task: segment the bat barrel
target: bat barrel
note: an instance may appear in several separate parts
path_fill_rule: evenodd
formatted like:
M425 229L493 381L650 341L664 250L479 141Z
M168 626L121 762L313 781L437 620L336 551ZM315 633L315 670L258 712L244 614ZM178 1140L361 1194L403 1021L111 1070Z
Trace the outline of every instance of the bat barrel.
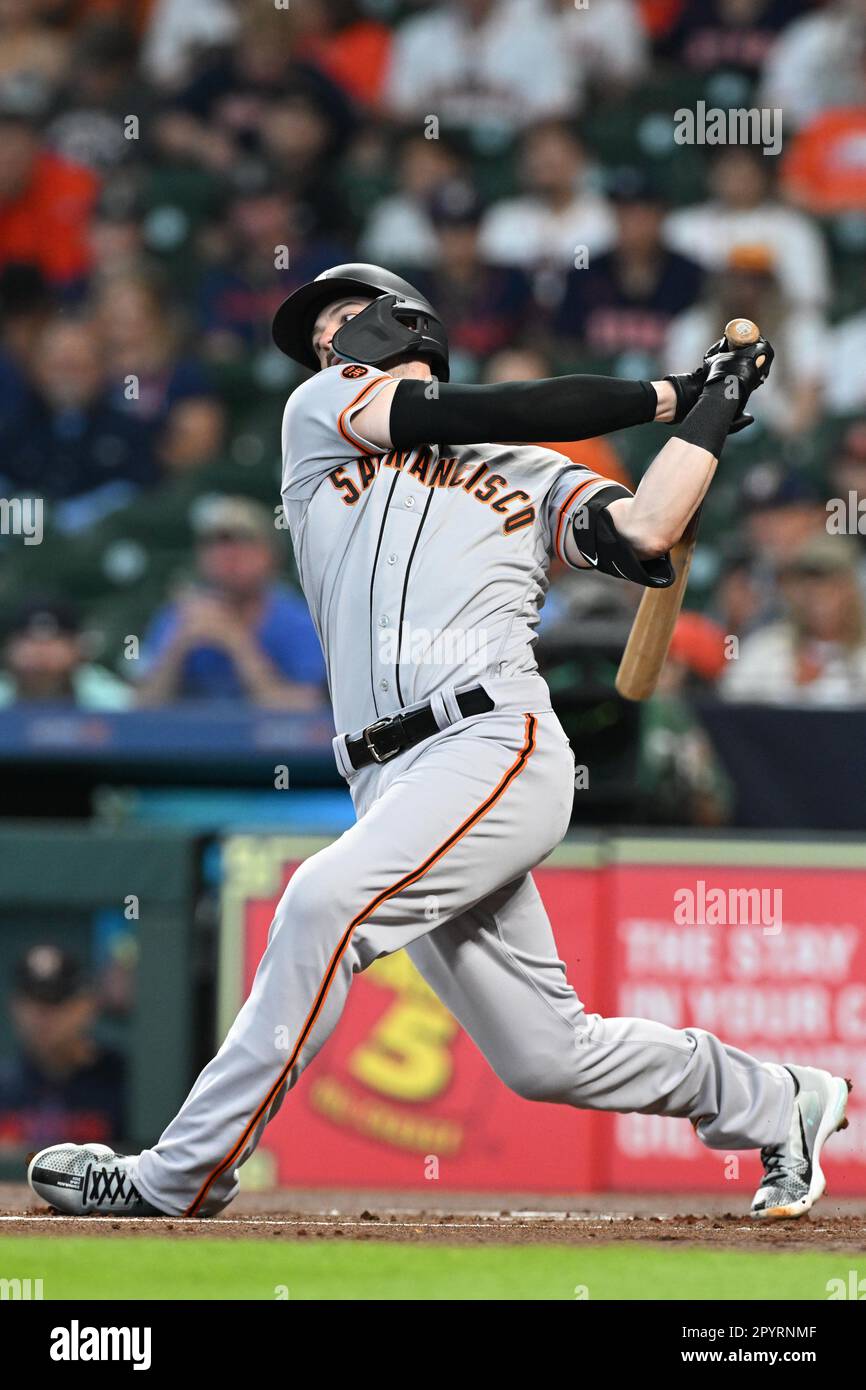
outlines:
M732 349L739 347L749 346L756 342L760 336L760 331L757 325L750 320L743 318L737 318L730 321L725 326L724 335L728 345Z

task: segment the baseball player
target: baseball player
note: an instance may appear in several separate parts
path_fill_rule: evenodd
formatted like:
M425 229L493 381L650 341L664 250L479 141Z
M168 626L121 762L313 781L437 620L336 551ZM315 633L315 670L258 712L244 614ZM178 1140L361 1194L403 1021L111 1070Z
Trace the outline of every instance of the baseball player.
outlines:
M405 948L422 976L473 1039L500 1078L522 1097L599 1110L653 1113L690 1120L703 1143L722 1150L760 1149L765 1173L751 1210L762 1218L801 1217L824 1191L821 1148L845 1122L848 1083L822 1070L757 1060L697 1026L676 1030L653 1021L588 1013L568 981L531 871L561 840L570 822L575 763L532 652L551 557L645 586L667 586L673 578L668 552L700 503L729 430L749 422L742 407L769 371L773 350L766 341L732 351L717 343L697 371L652 382L582 376L478 387L448 383L448 340L432 306L408 282L376 266L353 264L330 269L287 299L274 318L277 346L313 373L289 398L284 417L282 498L304 591L324 650L335 719L334 754L358 812L356 825L297 869L278 906L252 990L221 1047L153 1149L124 1157L99 1144L54 1146L35 1156L27 1172L32 1189L60 1212L205 1216L220 1212L238 1191L238 1170L338 1021L354 975L380 956ZM653 420L677 424L633 494L530 440L583 438Z

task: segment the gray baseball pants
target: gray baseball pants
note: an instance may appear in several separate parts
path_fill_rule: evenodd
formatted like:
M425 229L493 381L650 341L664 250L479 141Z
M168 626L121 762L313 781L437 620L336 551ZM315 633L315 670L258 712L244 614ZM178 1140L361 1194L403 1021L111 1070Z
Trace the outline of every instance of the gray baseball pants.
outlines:
M267 1124L338 1022L353 976L377 958L405 947L422 975L488 1059L497 1076L523 1097L606 1111L657 1113L690 1119L707 1146L734 1150L778 1143L788 1134L794 1091L791 1075L778 1064L761 1062L697 1027L678 1030L650 1021L588 1014L569 983L530 871L559 843L567 828L573 796L574 763L569 744L554 713L500 709L460 722L384 765L362 770L350 779L359 821L334 843L299 866L279 903L252 989L218 1053L200 1074L183 1106L155 1146L140 1155L136 1177L144 1198L168 1215L212 1215L227 1205L238 1191L237 1170L254 1150Z

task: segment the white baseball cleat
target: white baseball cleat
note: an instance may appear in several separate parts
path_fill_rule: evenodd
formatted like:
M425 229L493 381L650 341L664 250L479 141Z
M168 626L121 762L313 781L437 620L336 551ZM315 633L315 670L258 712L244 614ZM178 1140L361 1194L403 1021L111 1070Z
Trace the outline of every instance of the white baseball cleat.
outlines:
M163 1215L142 1199L134 1181L134 1166L138 1156L121 1156L103 1144L92 1143L83 1145L63 1144L49 1147L37 1153L28 1165L27 1180L33 1192L60 1213L77 1216L98 1213L115 1216L136 1216Z
M761 1158L764 1165L764 1179L753 1200L751 1214L766 1220L792 1219L804 1215L825 1192L826 1181L820 1162L821 1150L832 1134L847 1127L846 1108L851 1082L822 1070L791 1065L787 1067L798 1087L788 1136L781 1144L761 1149Z

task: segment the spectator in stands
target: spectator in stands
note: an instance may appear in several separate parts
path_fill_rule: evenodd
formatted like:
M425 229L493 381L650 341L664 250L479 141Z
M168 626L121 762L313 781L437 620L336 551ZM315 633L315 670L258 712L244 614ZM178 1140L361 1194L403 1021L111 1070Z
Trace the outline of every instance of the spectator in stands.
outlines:
M790 23L807 8L809 0L684 0L677 21L657 50L666 57L672 57L691 71L708 75L737 73L750 82L759 77L774 45Z
M575 110L585 105L589 91L603 98L622 97L647 71L648 47L641 7L635 0L597 0L578 6L571 0L558 0L560 37L568 58L574 85L573 106Z
M17 419L0 433L0 467L8 485L16 491L57 500L69 499L67 505L52 510L53 523L61 529L79 529L130 500L139 488L153 484L157 478L151 431L111 404L107 391L103 347L96 324L86 319L55 318L48 323L39 336L30 368L31 380L25 403Z
M330 119L329 108L320 95L316 97L302 84L296 83L264 105L259 125L259 144L264 159L278 185L295 199L310 235L344 235L351 222L334 171L344 142L342 129Z
M725 633L741 639L780 616L781 598L778 586L778 574L808 541L825 533L827 518L825 503L808 478L794 468L788 468L775 460L752 464L734 495L731 511L741 522L741 528L726 537L719 550L719 574L713 594L714 607Z
M43 17L34 13L33 0L3 0L0 4L0 86L18 80L22 85L34 81L49 87L58 83L67 68L69 60L69 44L66 36L55 27L48 25Z
M316 66L353 101L363 108L377 110L382 104L391 51L392 30L353 0L304 0L304 4L292 7L289 12L293 33L292 50L295 60Z
M616 216L616 239L609 253L589 258L589 265L569 271L565 292L554 319L554 331L564 353L569 343L574 356L581 348L593 356L613 359L612 368L617 374L621 369L617 359L628 358L628 375L653 378L662 360L668 331L676 316L695 305L703 289L704 273L698 262L668 248L663 233L665 206L659 190L651 176L635 168L618 170L609 181L608 190Z
M93 1035L99 1008L97 996L78 959L70 952L52 943L34 944L16 964L10 1002L10 1014L16 1041L15 1051L0 1062L0 1150L33 1151L68 1136L73 1143L95 1141L114 1145L128 1137L126 1125L126 1064L123 1055L96 1042Z
M432 140L413 130L403 134L396 153L397 186L394 192L380 199L374 206L360 236L359 245L362 258L376 264L423 268L434 264L438 253L437 235L430 216L430 202L439 190L461 176L466 177L465 163L453 142L444 137Z
M753 411L756 420L783 438L795 439L814 426L821 414L826 366L826 322L818 309L786 301L766 247L740 247L731 252L727 268L713 277L704 300L672 323L666 349L667 371L681 371L681 363L696 360L729 320L742 313L744 304L776 349L773 373Z
M210 228L206 247L211 263L202 274L198 294L198 315L207 359L218 362L244 359L250 348L273 350L270 327L273 315L284 297L329 266L350 260L349 244L310 236L301 208L283 189L271 170L256 165L241 172L224 216Z
M430 220L436 236L436 266L431 272L416 278L448 327L448 335L452 356L452 375L476 375L484 358L507 345L530 326L534 309L531 282L520 268L486 265L480 257L478 233L483 208L471 184L458 180L441 187L430 200Z
M167 89L177 88L189 74L194 59L204 51L229 43L238 31L237 6L230 0L155 0L150 10L144 38L143 60L146 72L155 83Z
M246 7L238 42L233 48L214 52L205 62L199 63L191 78L160 115L155 135L161 152L175 161L227 176L236 168L239 158L266 155L261 138L269 107L286 103L295 109L289 115L300 115L299 97L315 105L317 123L328 126L328 143L336 148L352 135L356 124L355 111L341 89L317 69L293 64L290 48L294 21L288 11L260 2ZM305 117L308 135L312 123Z
M183 80L176 83L171 101L161 105L153 136L161 156L181 165L229 175L243 153L254 153L266 101L279 96L284 87L289 66L288 41L291 26L286 12L266 3L245 6L237 39L232 46L215 45L199 55L195 64L184 64Z
M70 703L83 711L115 712L129 708L132 698L131 689L114 674L88 659L86 640L78 611L66 601L36 598L23 603L13 615L7 630L0 676L0 709L16 705Z
M804 544L825 531L827 516L825 504L810 480L800 472L774 461L764 464L753 464L743 481L738 509L744 520L744 535L756 560L774 574L788 563Z
M109 398L116 409L149 426L162 427L177 404L194 398L202 403L202 421L210 438L213 430L203 417L209 409L216 421L222 420L222 407L216 398L205 370L197 359L182 350L179 321L170 314L165 297L154 280L135 276L118 276L102 284L94 301L95 316L111 371Z
M786 127L791 130L800 128L832 107L857 106L866 102L866 16L861 0L832 0L828 4L793 21L782 33L769 54L759 97L761 105L783 109Z
M540 5L527 5L521 0L445 0L420 15L407 19L395 34L386 89L386 108L401 120L422 119L434 112L444 127L470 129L478 138L503 140L542 117L564 115L574 103L574 80L569 55L562 42L558 17Z
M590 185L587 154L576 133L566 122L550 120L537 125L525 134L520 149L520 171L524 194L495 203L486 214L480 231L483 258L497 264L520 265L530 269L549 267L565 271L581 263L580 254L588 252L589 258L605 253L612 244L616 229L613 212L606 198Z
M784 158L782 180L787 196L794 202L816 216L825 217L866 213L866 103L844 107L831 107L817 116L798 132Z
M726 699L764 703L821 705L860 705L866 702L866 617L857 579L857 548L848 537L823 534L808 540L780 571L780 586L786 612L782 620L759 629L741 643L738 659L729 662L719 688Z
M27 383L39 337L52 311L52 300L43 276L36 265L10 263L0 271L0 437L17 424L26 408Z
M217 397L189 395L179 397L171 406L156 442L156 456L164 480L192 474L219 460L225 443L225 409Z
M30 100L0 90L0 268L14 261L36 265L51 284L67 290L80 282L90 267L89 224L99 188L98 179L88 170L45 149L38 130L43 111L34 111Z
M116 173L109 184L103 190L94 208L89 230L88 245L91 262L89 281L91 293L95 293L102 282L116 277L137 275L145 276L152 270L144 240L143 218L144 214L139 194L134 182L120 173Z
M741 640L767 619L767 594L759 573L758 557L744 538L736 534L721 545L719 555L720 569L712 598L712 613L725 637L734 636Z
M242 699L267 708L295 711L314 710L322 705L325 675L320 646L305 601L277 579L277 532L271 515L258 504L240 497L216 497L206 500L195 519L198 578L192 586L156 614L145 637L137 702L148 707L189 699Z
M56 104L57 112L46 127L46 145L61 157L100 175L112 172L120 165L135 160L141 148L142 126L147 130L153 102L151 93L138 78L136 68L138 45L134 30L124 19L97 16L83 22L75 35L71 60ZM127 122L132 114L140 122L137 133Z
M666 233L670 246L705 265L710 270L720 270L736 252L761 253L773 267L782 293L791 306L826 307L830 297L829 264L821 232L808 217L780 201L775 191L773 158L763 155L759 147L731 146L718 149L710 165L711 200L673 212L667 219Z

